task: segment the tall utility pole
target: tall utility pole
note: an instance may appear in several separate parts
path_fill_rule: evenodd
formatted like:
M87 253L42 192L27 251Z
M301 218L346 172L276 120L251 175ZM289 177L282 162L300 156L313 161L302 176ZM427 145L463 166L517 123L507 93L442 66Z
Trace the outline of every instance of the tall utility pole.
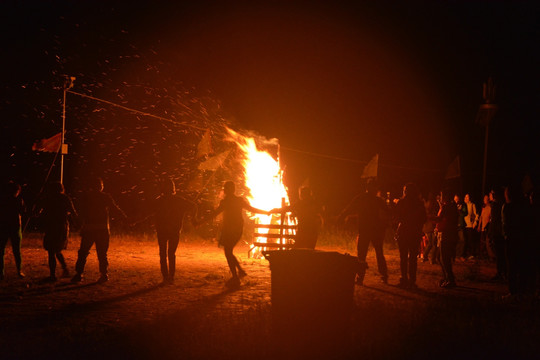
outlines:
M63 183L64 163L64 155L68 154L67 144L64 143L65 139L65 130L66 108L66 95L69 90L74 87L74 82L76 78L71 76L65 79L63 93L63 101L62 122L61 143L60 176L60 183L64 184Z
M483 162L482 189L482 194L485 195L486 194L485 189L486 183L487 165L488 145L489 129L489 125L491 121L498 109L498 107L495 103L495 97L496 87L491 77L489 77L487 83L483 83L483 97L484 103L480 105L476 118L476 122L480 124L485 127L484 155Z

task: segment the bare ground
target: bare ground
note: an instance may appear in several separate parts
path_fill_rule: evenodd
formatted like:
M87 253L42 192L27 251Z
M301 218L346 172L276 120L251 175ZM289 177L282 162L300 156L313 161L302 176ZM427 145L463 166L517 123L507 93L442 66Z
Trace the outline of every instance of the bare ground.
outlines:
M499 299L506 293L506 285L489 281L494 274L493 265L486 262L455 263L458 285L456 289L442 289L437 286L441 271L438 266L419 262L418 290L406 290L396 287L399 277L399 257L396 249L387 248L386 252L390 273L390 285L379 282L373 251L368 256L369 268L364 287L355 287L355 309L352 314L350 338L329 352L317 352L317 343L308 349L283 348L271 330L271 275L268 260L247 258L247 245L238 246L236 250L248 274L239 290L231 291L223 285L230 275L222 251L212 242L182 242L177 252L177 278L174 285L160 286L159 260L156 242L134 238L118 237L112 239L109 251L110 281L103 284L95 283L99 276L97 260L93 250L89 256L83 284L71 284L68 279L61 279L53 285L42 281L48 274L47 255L37 238L23 240L23 268L27 278L16 279L11 251L6 251L6 280L0 284L0 358L11 359L72 357L77 358L161 358L165 359L246 358L326 358L456 358L465 359L508 356L514 358L540 358L539 303L506 304ZM69 249L64 252L69 267L73 270L79 238L74 236ZM326 247L321 250L345 252L344 248Z

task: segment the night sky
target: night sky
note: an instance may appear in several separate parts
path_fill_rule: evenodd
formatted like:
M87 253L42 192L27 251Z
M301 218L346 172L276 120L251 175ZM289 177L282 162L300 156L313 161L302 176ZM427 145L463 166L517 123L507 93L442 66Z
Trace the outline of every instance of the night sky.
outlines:
M497 86L496 102L500 108L489 130L488 186L501 185L529 170L538 174L540 82L540 6L535 2L400 2L270 2L155 2L141 3L100 1L84 2L3 1L0 7L2 15L2 54L1 114L4 175L28 183L42 176L49 154L35 155L29 150L33 141L54 135L61 127L62 75L77 76L73 90L181 121L192 121L171 98L212 110L201 123L207 127L226 118L238 130L253 131L265 137L279 139L290 188L298 187L307 177L321 201L334 200L336 209L356 192L363 166L377 152L380 160L379 179L384 188L397 192L406 181L418 181L425 191L441 188L447 167L458 154L462 162L461 190L474 193L479 201L485 129L474 122L482 97L482 85L491 75ZM154 130L172 143L181 131L193 145L202 133L188 134L186 127L157 125L155 120L129 118L129 124L120 124L121 112L68 95L68 141L82 158L84 139L92 134L108 143L123 142L122 135L145 141ZM67 158L74 168L102 162L88 157L108 156L106 152L90 151L85 162ZM192 153L176 148L188 164ZM72 178L82 176L74 169L65 170ZM134 152L140 151L139 142L133 140ZM91 124L99 115L103 125ZM110 129L104 132L87 130L92 129Z

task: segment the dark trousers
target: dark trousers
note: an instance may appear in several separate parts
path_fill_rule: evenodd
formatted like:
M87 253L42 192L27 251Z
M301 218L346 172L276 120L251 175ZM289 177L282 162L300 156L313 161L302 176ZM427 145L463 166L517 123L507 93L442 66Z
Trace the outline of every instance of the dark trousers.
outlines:
M386 280L388 277L387 263L386 262L383 251L383 247L384 233L381 232L380 234L359 234L357 237L357 253L359 264L358 276L361 283L364 280L367 267L366 259L370 242L375 250L378 270L381 276Z
M477 237L476 230L475 231L472 227L470 228L468 227L464 229L464 231L465 241L463 255L466 256L478 256L479 248L479 238Z
M495 235L492 240L495 253L496 261L497 275L502 276L500 277L507 278L507 264L506 249L505 240L502 235Z
M78 252L78 258L76 264L76 271L78 274L82 274L91 248L95 242L97 255L99 263L99 270L102 275L107 274L108 268L107 252L109 247L109 231L105 229L106 230L92 230L90 231L86 230L81 233L81 241L80 248Z
M21 252L22 232L21 228L20 228L9 231L3 230L0 235L0 276L4 276L4 261L5 249L7 245L8 240L12 241L11 242L12 250L15 260L17 271L21 271L21 262L22 264Z
M52 251L48 251L48 262L50 271L50 275L51 277L55 277L56 265L56 259L58 259L58 261L61 265L62 269L66 270L67 269L67 265L66 264L65 259L61 251L56 252Z
M233 277L234 278L238 277L237 270L241 272L243 271L237 259L234 255L233 253L234 245L224 245L224 251L227 262Z
M507 261L508 266L507 268L507 272L509 291L512 295L522 294L522 295L534 293L535 279L535 273L534 258L531 256L529 247L523 248L523 243L522 241L517 244L511 244L510 241L514 241L517 239L509 239L506 247Z
M431 258L431 262L434 263L438 257L438 253L437 238L435 232L428 232L430 233L425 233L425 235L427 239L427 244L424 250L423 256L425 262L429 258ZM430 257L430 253L432 253L431 255Z
M458 234L446 234L443 232L441 236L440 247L440 262L444 280L455 284L455 278L452 266L452 262L456 255L456 249L458 241Z
M419 254L420 248L420 244L421 240L420 236L415 237L411 236L409 237L403 237L398 239L398 244L400 256L400 261L401 279L406 282L414 284L416 282L417 266L417 259Z
M180 236L179 231L158 231L157 234L159 249L160 262L161 272L164 280L173 280L175 275L176 254L175 255L179 242Z
M489 240L487 231L482 231L480 234L479 246L479 250L478 255L482 258L489 259L488 253L488 249L489 243L488 245Z

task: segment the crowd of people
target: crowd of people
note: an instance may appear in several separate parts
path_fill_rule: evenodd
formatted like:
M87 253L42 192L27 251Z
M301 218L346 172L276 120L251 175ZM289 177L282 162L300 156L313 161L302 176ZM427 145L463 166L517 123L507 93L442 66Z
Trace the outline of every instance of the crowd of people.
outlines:
M95 245L99 266L100 277L96 282L101 283L108 281L108 253L110 233L110 211L114 212L127 222L127 217L109 194L103 192L103 182L99 177L89 180L87 188L80 200L76 209L61 183L50 183L31 210L27 209L21 195L21 186L13 182L9 182L0 201L0 281L4 279L4 256L7 243L11 241L18 277L23 279L25 275L21 270L22 217L27 216L37 217L43 236L43 247L48 253L50 276L44 280L53 283L58 280L56 274L57 260L62 268L62 277L71 277L71 282L78 283L84 280L83 273L90 250ZM224 248L224 252L232 277L227 282L227 286L236 287L240 286L240 280L246 273L233 253L234 248L242 236L244 223L243 209L255 213L271 214L270 212L252 207L246 199L235 194L235 184L230 181L225 182L223 189L224 197L217 208L199 220L197 214L196 204L178 195L173 180L166 178L159 183L160 195L147 206L148 215L140 220L129 222L133 225L153 216L159 250L161 271L164 285L174 283L176 264L176 253L185 216L189 214L195 227L203 220L209 220L222 213L223 215L222 226L218 244ZM62 252L67 248L70 225L74 222L79 222L81 240L75 267L75 274L71 276Z
M367 248L371 242L375 251L379 273L383 282L388 283L388 273L382 245L385 229L390 222L395 224L395 239L399 248L401 277L398 286L405 288L416 288L417 259L440 265L442 274L439 284L442 288L452 288L457 286L453 268L454 262L485 261L493 263L497 274L490 280L508 283L509 292L503 298L511 301L525 299L540 295L540 209L539 200L532 188L525 188L520 184L512 184L503 188L495 188L483 197L483 203L479 212L468 193L463 198L445 189L436 196L430 195L423 198L416 185L411 183L404 186L402 197L386 205L374 183L367 181L366 192L361 194L340 214L341 219L350 212L357 217L358 229L357 241L359 265L357 284L363 284L365 273Z
M358 261L357 284L363 285L367 267L366 259L370 243L374 247L378 269L382 282L388 283L388 269L383 250L386 229L390 223L396 224L394 232L400 255L400 277L398 287L417 289L417 263L419 259L441 266L442 277L439 284L443 289L457 286L452 265L457 261L475 261L479 259L493 262L496 269L493 281L507 282L509 291L504 299L517 300L538 295L540 280L540 212L539 199L532 190L513 185L501 189L496 188L484 197L480 212L467 193L464 198L445 190L436 196L430 195L424 198L416 185L411 182L403 187L403 196L393 202L385 201L380 195L375 181L367 181L365 189L340 214L339 219L354 215L358 225L357 248ZM224 196L218 207L199 219L196 204L178 195L172 179L163 179L160 184L160 195L147 207L148 217L153 216L159 246L160 266L164 284L173 284L176 270L176 252L184 219L189 213L195 226L222 213L223 217L218 244L222 246L232 276L226 284L236 288L246 273L233 253L234 248L242 236L244 224L244 212L268 214L292 211L298 220L295 248L315 249L319 230L322 224L321 207L317 205L309 188L301 188L298 201L285 208L267 211L252 207L246 199L236 195L234 182L226 181L223 188ZM50 274L46 281L57 282L56 272L57 260L62 268L62 277L70 277L74 284L83 281L84 268L91 248L95 244L100 274L99 282L108 282L109 212L113 211L123 219L128 219L109 194L104 193L102 180L97 178L90 182L76 209L61 183L50 183L29 214L38 218L43 234L43 245L48 254ZM4 279L4 254L7 243L11 242L18 277L23 278L21 252L22 230L21 218L28 213L18 184L10 181L5 190L0 205L0 280ZM81 224L81 240L74 272L72 278L62 252L67 246L70 223L75 217Z

